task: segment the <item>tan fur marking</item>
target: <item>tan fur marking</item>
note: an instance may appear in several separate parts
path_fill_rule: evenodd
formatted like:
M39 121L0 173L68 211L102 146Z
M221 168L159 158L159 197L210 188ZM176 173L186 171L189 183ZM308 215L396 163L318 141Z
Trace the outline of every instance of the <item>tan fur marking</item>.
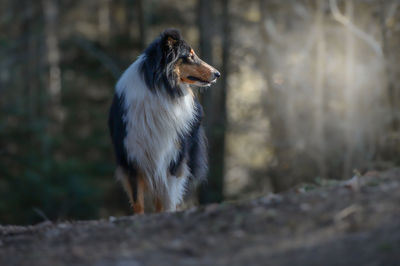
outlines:
M159 198L155 198L154 202L155 210L158 213L162 212L164 210L162 202Z
M179 59L175 65L174 68L174 72L177 76L177 79L178 81L182 79L181 78L180 67L182 63L182 59Z
M182 77L179 79L184 83L191 84L195 84L196 82L192 80Z
M168 36L167 42L168 46L172 47L177 41L178 40L173 39L175 38L169 37Z
M203 63L199 65L185 64L181 64L177 65L179 76L181 81L186 83L193 84L197 82L190 80L186 77L191 76L192 76L200 79L204 81L211 81L211 77L212 73L211 68L207 65Z
M131 206L133 206L133 193L131 185L127 175L126 174L124 170L120 167L118 167L115 174L117 179L121 181L123 187L129 199Z
M143 177L144 176L138 175L137 186L137 198L136 203L135 201L133 205L134 213L137 214L143 214L144 212L144 199L145 185Z
M131 182L128 176L125 172L120 166L116 170L116 175L117 179L121 181L123 187L129 199L129 201L133 209L135 215L136 214L143 214L144 212L144 197L145 185L143 177L139 175L138 177L137 192L137 200L135 203L133 196L133 190Z

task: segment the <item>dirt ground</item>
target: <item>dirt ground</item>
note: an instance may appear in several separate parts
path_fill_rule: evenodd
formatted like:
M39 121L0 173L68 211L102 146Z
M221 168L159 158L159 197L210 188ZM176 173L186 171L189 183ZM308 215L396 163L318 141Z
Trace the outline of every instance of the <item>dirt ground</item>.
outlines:
M155 214L94 221L72 222L53 224L49 222L27 227L13 226L0 226L0 266L43 265L94 265L98 266L183 265L295 265L377 265L394 266L400 265L400 169L393 169L385 172L370 172L365 176L357 177L347 182L320 182L319 186L304 186L279 195L270 195L250 201L207 206L174 213Z

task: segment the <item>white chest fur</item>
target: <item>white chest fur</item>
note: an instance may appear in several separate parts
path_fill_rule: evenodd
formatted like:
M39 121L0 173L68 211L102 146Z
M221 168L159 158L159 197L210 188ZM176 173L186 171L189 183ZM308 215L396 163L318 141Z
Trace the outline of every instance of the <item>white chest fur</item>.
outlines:
M171 99L168 95L164 95L162 92L154 93L147 88L140 71L140 66L144 58L141 56L127 69L118 82L116 88L117 94L124 97L124 103L125 115L123 119L126 124L126 136L124 143L128 156L128 160L135 161L147 177L148 184L153 193L162 194L161 190L168 190L169 182L168 170L171 161L176 159L179 151L178 148L179 134L187 132L190 128L190 123L194 120L195 108L193 96L191 93L176 99Z

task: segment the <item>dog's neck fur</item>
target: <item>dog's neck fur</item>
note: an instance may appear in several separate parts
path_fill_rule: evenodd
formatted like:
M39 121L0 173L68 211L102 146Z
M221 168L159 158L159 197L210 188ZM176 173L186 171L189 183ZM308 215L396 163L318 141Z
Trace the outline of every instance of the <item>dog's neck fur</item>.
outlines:
M178 158L179 135L185 134L190 130L190 126L195 117L195 104L193 95L191 89L186 85L182 88L187 92L183 96L174 98L170 97L167 93L161 90L151 90L147 87L140 69L141 65L146 58L143 54L127 69L121 77L116 86L116 92L118 96L123 97L124 101L123 106L124 114L123 119L126 125L126 136L124 143L128 156L128 160L137 164L148 178L148 185L154 192L162 197L168 192L164 189L167 185L168 180L168 171L170 163ZM186 176L189 175L189 171L184 171Z

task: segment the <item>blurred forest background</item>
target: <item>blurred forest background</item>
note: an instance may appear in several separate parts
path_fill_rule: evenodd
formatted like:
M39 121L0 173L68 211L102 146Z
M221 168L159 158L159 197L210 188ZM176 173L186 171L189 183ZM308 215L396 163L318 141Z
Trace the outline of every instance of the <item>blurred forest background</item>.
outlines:
M357 171L389 168L400 164L400 74L400 0L301 0L297 1L261 0L93 0L89 1L65 0L0 0L0 223L30 224L49 219L86 219L131 214L128 202L120 186L113 177L115 164L107 126L108 111L117 79L121 73L162 30L171 27L180 29L185 39L205 61L217 67L223 75L218 83L200 95L206 111L205 127L209 137L210 163L209 183L199 191L199 202L203 203L254 197L261 194L283 191L303 182L319 183L327 179L347 179Z

